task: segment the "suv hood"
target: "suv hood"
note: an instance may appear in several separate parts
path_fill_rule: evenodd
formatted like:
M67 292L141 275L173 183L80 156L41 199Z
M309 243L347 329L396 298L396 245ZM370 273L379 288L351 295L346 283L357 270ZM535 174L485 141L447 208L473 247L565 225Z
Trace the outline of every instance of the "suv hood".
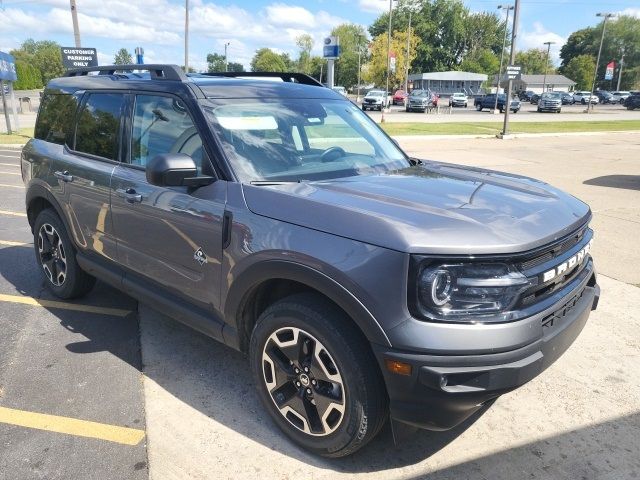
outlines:
M265 186L242 185L248 208L256 214L379 246L409 253L440 254L493 254L522 252L547 244L570 233L589 220L591 214L588 206L574 197L544 183L524 177L486 170L432 162L380 175L350 177L327 181Z

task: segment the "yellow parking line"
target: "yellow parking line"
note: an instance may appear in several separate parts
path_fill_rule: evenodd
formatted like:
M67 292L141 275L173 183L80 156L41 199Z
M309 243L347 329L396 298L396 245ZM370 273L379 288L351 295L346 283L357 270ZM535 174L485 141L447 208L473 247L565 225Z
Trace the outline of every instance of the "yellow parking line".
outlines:
M33 245L30 243L20 242L10 241L0 240L0 245L5 246L26 246Z
M59 301L42 299L25 296L15 295L0 294L0 302L19 303L34 306L39 306L47 308L51 308L78 311L89 313L103 314L123 317L132 312L129 310L121 309L77 304Z
M10 172L0 171L0 175L15 175L17 176L22 174L18 172Z
M9 211L4 210L0 210L0 215L18 216L22 217L26 217L27 215L26 213Z
M0 184L0 187L15 188L23 189L25 187L22 185L16 185Z
M103 440L131 446L137 445L145 436L145 432L142 430L65 417L18 410L0 407L0 422L13 425L47 431Z

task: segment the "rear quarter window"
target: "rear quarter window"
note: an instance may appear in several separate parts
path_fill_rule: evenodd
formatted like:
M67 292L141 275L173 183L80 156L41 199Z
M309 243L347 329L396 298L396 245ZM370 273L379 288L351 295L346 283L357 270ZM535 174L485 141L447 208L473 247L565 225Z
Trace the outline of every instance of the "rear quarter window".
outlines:
M77 101L74 96L67 94L45 94L42 100L34 132L35 138L49 142L62 145L69 142L74 124L74 118L77 106Z

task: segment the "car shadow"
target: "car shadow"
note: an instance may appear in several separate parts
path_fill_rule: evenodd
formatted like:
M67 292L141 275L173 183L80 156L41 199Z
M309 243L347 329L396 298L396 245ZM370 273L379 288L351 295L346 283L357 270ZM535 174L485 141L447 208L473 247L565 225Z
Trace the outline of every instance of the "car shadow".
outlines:
M583 183L587 185L599 186L624 189L633 190L640 190L640 175L628 175L617 174L613 175L609 175L592 178L584 181Z
M431 456L453 441L475 422L489 407L484 407L460 426L447 432L418 431L396 446L388 422L378 436L365 448L350 457L339 459L325 459L302 450L287 439L269 419L257 395L247 359L244 355L167 317L145 305L139 305L130 297L101 282L97 282L91 293L73 303L133 310L131 314L121 317L45 307L59 320L61 327L78 334L79 340L65 345L69 351L78 355L100 352L109 352L139 371L177 399L217 422L280 453L305 462L310 465L339 472L357 473L387 470L417 463ZM42 275L34 259L33 246L0 248L0 279L7 288L7 282L13 286L17 293L44 299L55 299L46 289Z

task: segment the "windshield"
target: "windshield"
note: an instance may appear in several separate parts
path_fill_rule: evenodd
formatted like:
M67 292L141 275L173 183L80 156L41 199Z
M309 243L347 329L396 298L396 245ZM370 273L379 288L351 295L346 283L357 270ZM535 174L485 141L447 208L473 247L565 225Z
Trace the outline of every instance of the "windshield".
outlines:
M383 92L381 91L369 91L366 96L371 96L376 97L383 96Z
M548 92L548 93L543 93L542 98L548 99L546 98L553 99L559 99L561 98L561 94L559 93Z
M466 99L466 95L463 93L455 93L454 92L453 97L465 97Z
M337 100L303 99L235 99L231 100L208 100L203 102L204 109L236 174L242 182L277 182L331 179L350 176L376 174L407 167L410 163L404 154L379 128L370 118L351 102Z
M412 92L411 91L411 96L417 97L420 96L426 96L427 94L428 93L424 90L416 90Z

